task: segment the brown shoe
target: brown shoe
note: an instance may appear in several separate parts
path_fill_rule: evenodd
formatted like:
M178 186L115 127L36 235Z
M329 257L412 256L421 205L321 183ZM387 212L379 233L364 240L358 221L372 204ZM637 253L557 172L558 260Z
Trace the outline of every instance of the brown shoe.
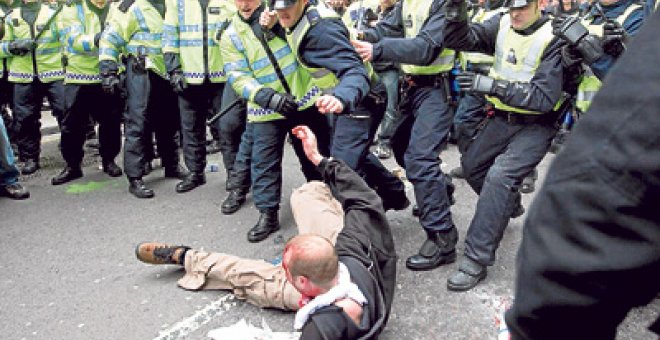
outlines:
M145 242L137 245L135 250L136 256L140 261L151 264L174 264L183 265L185 253L191 247L183 246L177 246L155 242Z

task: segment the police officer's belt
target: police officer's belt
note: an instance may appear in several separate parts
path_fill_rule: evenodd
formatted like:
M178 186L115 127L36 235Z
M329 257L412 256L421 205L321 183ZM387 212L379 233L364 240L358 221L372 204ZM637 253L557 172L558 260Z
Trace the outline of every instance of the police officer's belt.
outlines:
M431 87L435 86L439 84L444 84L444 79L448 79L449 75L449 71L437 74L429 75L422 75L404 74L403 78L405 82L407 82L410 86L425 87Z
M492 64L486 63L470 63L468 67L468 71L469 70L476 73L484 75L488 75L489 71L492 66Z
M487 111L488 116L496 116L502 118L509 123L514 124L546 124L553 123L558 119L554 113L544 114L524 114L496 109L493 108Z

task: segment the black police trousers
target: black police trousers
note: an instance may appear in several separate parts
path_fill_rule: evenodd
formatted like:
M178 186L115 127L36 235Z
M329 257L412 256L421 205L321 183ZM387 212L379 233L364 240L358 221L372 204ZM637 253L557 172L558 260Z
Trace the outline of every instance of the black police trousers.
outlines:
M180 111L181 121L181 131L182 149L186 166L192 173L203 173L206 166L206 151L205 147L206 135L206 119L220 108L225 83L212 83L206 80L203 84L197 85L189 84L187 88L178 96L178 106Z
M14 140L18 147L19 158L24 161L29 159L38 160L41 148L40 141L41 143L40 121L43 102L43 98L47 97L52 110L52 114L60 124L64 109L64 86L63 81L59 80L48 83L44 83L37 79L33 79L32 83L14 83L14 106L12 127Z
M164 168L178 166L178 151L175 136L179 128L180 123L176 96L173 91L168 81L151 71L143 71L136 67L134 58L129 58L127 68L126 80L127 98L127 110L125 116L124 166L127 177L132 178L141 178L144 174L144 166L149 159L147 153L152 144L152 131L155 135L157 147Z
M99 124L99 153L104 162L113 160L119 153L121 145L121 132L120 128L122 111L124 107L123 102L119 94L107 94L103 92L100 84L66 84L64 88L65 98L65 109L61 123L61 152L67 164L75 168L80 167L84 154L83 148L90 116Z

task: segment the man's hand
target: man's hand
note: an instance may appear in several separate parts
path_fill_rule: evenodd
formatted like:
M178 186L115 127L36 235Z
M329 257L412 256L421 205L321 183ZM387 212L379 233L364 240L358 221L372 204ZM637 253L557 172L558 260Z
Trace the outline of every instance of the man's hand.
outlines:
M628 36L624 28L616 21L612 20L608 20L603 27L603 39L602 44L604 52L610 55L615 57L619 57L625 50L625 44L628 40Z
M364 61L371 61L373 58L373 44L372 44L368 42L356 40L352 40L351 43L355 48L359 55L362 59Z
M318 149L316 136L314 134L307 126L301 125L293 128L291 133L301 140L306 157L315 165L318 166L323 158Z
M582 24L578 18L572 17L561 16L555 18L552 23L553 29L553 34L564 40L575 49L571 52L579 52L585 63L590 64L599 59L603 54L602 42L599 37L589 34L589 32Z
M120 83L119 78L116 72L109 72L105 74L101 74L102 79L101 82L102 89L105 93L113 95L114 94L118 91L119 83Z
M464 72L456 75L456 80L462 92L479 93L477 94L494 95L500 97L504 97L509 82L502 80L496 80L491 77L471 72Z
M176 70L170 73L170 84L171 84L173 88L175 93L180 94L184 92L184 91L188 86L182 71L180 70Z
M448 0L445 6L446 19L449 21L456 22L467 21L467 5L465 0Z
M261 13L259 21L260 26L270 29L276 24L277 20L277 13L275 10L271 10L267 8Z
M298 105L293 95L279 93L275 92L271 97L268 104L268 108L280 113L286 117L290 117L298 112Z
M33 40L22 40L18 41L11 41L9 44L8 49L11 54L18 56L23 56L35 49L36 45Z
M575 46L566 45L561 49L562 62L563 68L569 68L574 66L579 63L582 63L583 59L579 51L576 50Z
M323 114L332 113L338 114L344 112L344 106L342 102L337 97L330 95L323 95L316 99L315 104L319 111L319 112Z

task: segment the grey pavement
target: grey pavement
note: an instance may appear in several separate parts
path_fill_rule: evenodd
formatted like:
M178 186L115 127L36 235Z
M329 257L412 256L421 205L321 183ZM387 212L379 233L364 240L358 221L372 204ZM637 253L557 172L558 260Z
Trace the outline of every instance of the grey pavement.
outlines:
M84 177L62 186L52 186L49 181L64 165L57 148L58 133L44 137L42 160L43 169L23 180L33 196L27 201L0 200L0 248L2 252L0 263L1 316L0 339L205 339L209 330L234 324L242 319L260 327L263 321L275 331L292 331L293 314L275 310L262 310L234 298L227 292L214 291L192 292L177 288L176 281L184 273L180 267L144 265L135 259L134 246L140 241L162 241L271 261L279 257L284 241L296 233L287 198L293 189L304 182L294 155L288 146L284 163L285 174L281 216L282 230L261 243L253 244L246 241L247 230L256 222L258 215L250 199L241 211L231 216L221 215L218 208L224 196L224 171L207 173L207 184L186 194L174 193L175 180L164 179L160 168L144 179L157 193L152 200L138 200L128 193L126 178L110 178L100 171L95 157L89 154L84 161ZM472 291L465 293L447 292L446 279L456 265L448 265L429 272L411 272L403 265L406 257L415 253L424 238L421 228L409 210L389 213L399 257L398 283L391 319L381 339L496 339L497 333L496 318L501 310L501 303L511 303L515 256L519 243L524 216L511 221L498 252L498 258L485 281ZM653 339L646 328L660 313L660 303L657 299L651 306L633 311L620 329L618 339ZM463 250L463 241L477 198L464 181L458 180L453 216L460 233L459 249ZM443 153L445 171L458 164L458 156L454 146ZM549 155L539 167L541 180L553 156ZM208 157L210 163L222 164L217 153ZM534 194L523 196L527 208ZM388 160L385 165L394 169L394 161Z

